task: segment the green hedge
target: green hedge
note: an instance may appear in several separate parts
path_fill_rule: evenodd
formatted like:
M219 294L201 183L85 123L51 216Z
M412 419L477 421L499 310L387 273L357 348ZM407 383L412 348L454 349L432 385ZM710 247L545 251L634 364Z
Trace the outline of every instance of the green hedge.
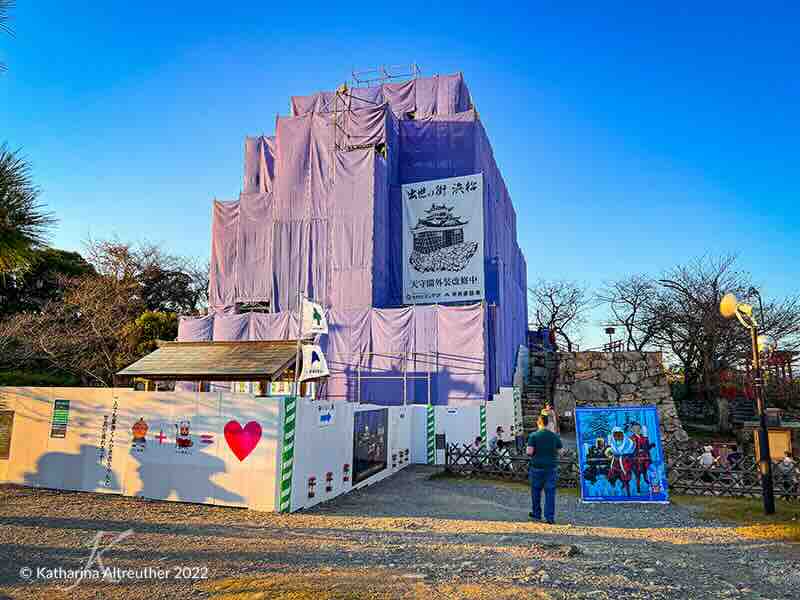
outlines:
M8 371L6 372L0 372L0 386L45 386L76 387L80 386L80 381L77 377L67 374L30 372L24 371Z

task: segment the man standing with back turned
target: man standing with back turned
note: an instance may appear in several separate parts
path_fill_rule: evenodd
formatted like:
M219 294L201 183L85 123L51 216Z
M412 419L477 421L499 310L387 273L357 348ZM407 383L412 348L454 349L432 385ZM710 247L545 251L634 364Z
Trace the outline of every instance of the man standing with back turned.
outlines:
M555 510L556 484L558 476L557 465L558 450L563 447L560 437L548 429L548 424L549 415L542 413L538 420L538 431L530 434L528 438L526 452L530 458L529 467L529 477L531 485L532 505L532 511L529 515L531 519L538 521L542 518L541 499L542 489L545 493L545 502L544 515L546 522L554 524Z

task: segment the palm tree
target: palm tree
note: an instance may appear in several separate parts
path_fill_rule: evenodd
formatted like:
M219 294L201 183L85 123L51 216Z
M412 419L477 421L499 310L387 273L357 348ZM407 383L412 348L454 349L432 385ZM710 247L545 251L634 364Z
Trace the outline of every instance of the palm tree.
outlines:
M0 276L6 273L23 270L28 267L36 251L46 246L46 232L55 222L54 216L44 211L38 200L39 190L32 182L29 165L15 153L9 151L3 143L0 147Z
M7 273L24 271L30 264L37 250L46 246L46 231L56 222L51 214L43 211L42 207L37 201L39 189L33 184L28 164L15 153L8 150L5 144L0 144L0 278ZM14 0L0 0L0 33L13 33L8 25L11 10L14 5ZM5 65L0 62L0 73L5 69Z
M11 29L7 24L10 19L10 11L13 6L13 0L0 0L0 32L5 32L11 35ZM0 72L4 71L6 67L4 63L0 62Z

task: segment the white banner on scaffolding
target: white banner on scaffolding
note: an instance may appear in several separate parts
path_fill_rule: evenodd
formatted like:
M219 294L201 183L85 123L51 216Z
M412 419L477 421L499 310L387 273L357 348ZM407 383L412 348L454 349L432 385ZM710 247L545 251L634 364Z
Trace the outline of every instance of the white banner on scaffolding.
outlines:
M304 298L302 304L302 332L303 336L311 336L319 334L328 334L328 326L326 317L322 305Z
M483 173L471 175L402 185L403 207L403 258L404 268L403 291L405 304L477 301L485 298L483 200Z
M304 345L302 348L302 370L298 381L304 381L329 376L329 372L326 359L319 345Z

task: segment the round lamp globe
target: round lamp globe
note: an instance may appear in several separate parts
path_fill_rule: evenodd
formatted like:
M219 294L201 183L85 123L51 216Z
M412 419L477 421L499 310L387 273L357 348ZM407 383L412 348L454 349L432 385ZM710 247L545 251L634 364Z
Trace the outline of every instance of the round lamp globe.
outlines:
M738 304L736 297L733 293L726 293L722 298L720 304L720 314L725 318L731 318L735 316L737 310Z

